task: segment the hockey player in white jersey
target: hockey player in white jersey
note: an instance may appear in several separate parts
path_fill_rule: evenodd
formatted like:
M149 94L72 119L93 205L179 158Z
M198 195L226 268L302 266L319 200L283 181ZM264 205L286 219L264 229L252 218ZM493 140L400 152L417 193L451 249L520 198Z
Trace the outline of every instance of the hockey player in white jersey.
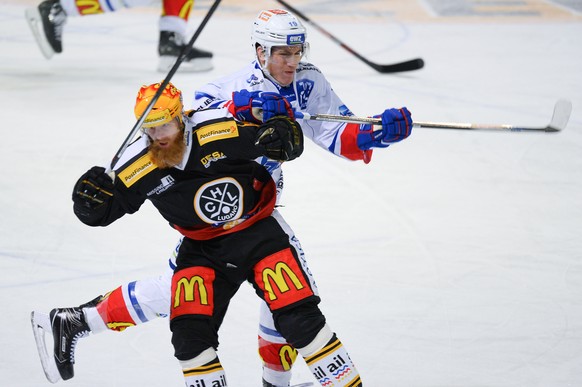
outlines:
M240 71L206 85L196 91L193 108L203 108L227 99L233 99L235 111L241 119L260 121L261 95L265 92L280 93L286 97L297 112L351 115L350 111L332 89L330 84L318 68L311 64L301 61L308 49L305 28L297 18L283 10L266 10L259 13L253 24L252 46L257 58ZM169 270L156 278L137 281L126 284L82 307L52 309L47 331L68 344L66 349L59 352L56 347L54 357L74 359L75 343L71 337L101 332L108 329L120 331L130 326L137 325L168 314L170 298L170 280L174 263L170 258ZM370 162L373 148L383 148L409 137L412 127L411 115L406 108L388 109L381 114L383 125L376 127L358 124L299 120L305 136L333 154L346 159ZM259 327L259 352L263 361L263 387L290 386L291 368L298 351L288 344L278 332L266 304L262 303ZM341 378L341 369L335 375L322 373L315 375L323 386L359 386ZM280 163L264 158L260 162L267 167L277 185L279 201L283 185L283 177ZM312 356L326 347L327 342L323 337L319 346L300 352L314 362L325 361L326 356ZM305 256L298 240L289 228L290 240L304 260Z
M124 8L129 8L159 4L160 0L97 0L93 1L79 0L44 0L36 7L26 9L25 14L27 21L41 51L45 58L49 59L55 54L60 54L63 50L62 38L64 27L68 17L86 16L114 12ZM159 26L160 34L158 48L159 59L158 72L168 72L175 62L186 42L185 36L187 28L187 23L193 4L193 0L162 0L162 15L159 20ZM207 71L212 69L212 53L193 47L178 69L182 72L190 72Z
M252 42L256 57L254 61L241 70L206 85L196 91L193 108L200 108L212 105L214 100L231 99L233 91L247 89L252 97L265 91L280 93L292 104L294 110L311 114L353 115L336 94L323 74L315 65L301 61L310 47L305 39L306 31L300 21L292 14L284 10L266 10L260 12L253 25ZM410 136L412 125L411 115L406 108L385 110L380 116L384 126L375 128L370 125L304 120L298 119L306 136L325 149L339 156L352 160L362 160L366 163L370 162L373 148L383 148ZM240 96L234 102L244 105L246 97Z

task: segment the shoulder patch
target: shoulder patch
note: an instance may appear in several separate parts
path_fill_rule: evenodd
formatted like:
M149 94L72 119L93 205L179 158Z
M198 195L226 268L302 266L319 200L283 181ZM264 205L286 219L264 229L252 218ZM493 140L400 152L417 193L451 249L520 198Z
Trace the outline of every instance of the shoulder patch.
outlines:
M226 139L229 138L234 138L239 136L238 128L236 123L235 120L223 121L201 127L195 131L200 146L213 141Z
M315 72L321 73L321 72L318 67L310 63L306 62L300 62L300 63L297 68L296 71L298 73L302 71L317 71Z
M156 169L157 167L153 162L150 157L149 152L118 173L119 178L128 188L138 181L146 175Z

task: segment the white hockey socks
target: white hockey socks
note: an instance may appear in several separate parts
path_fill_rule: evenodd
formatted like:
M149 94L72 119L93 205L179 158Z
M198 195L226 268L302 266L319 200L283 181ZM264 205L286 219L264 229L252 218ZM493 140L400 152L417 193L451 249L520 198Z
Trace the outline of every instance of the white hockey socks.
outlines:
M103 319L98 312L96 307L86 307L82 309L88 325L92 333L95 334L108 330L107 326Z
M225 372L213 348L209 348L194 358L186 361L179 361L182 368L185 380L186 386L197 387L206 387L210 386L215 387L227 387Z
M159 20L159 31L167 31L174 32L180 35L181 38L185 40L187 32L187 23L184 19L177 16L161 16Z
M299 353L303 356L307 365L313 374L322 386L331 387L361 387L362 383L359 374L342 343L330 329L326 324L312 342L308 346L298 349Z

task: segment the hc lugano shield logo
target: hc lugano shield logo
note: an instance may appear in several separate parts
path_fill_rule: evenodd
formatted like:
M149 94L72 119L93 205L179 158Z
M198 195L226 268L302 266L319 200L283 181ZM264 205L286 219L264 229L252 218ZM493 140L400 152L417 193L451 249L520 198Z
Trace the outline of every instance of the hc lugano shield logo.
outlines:
M234 178L226 177L211 181L201 186L196 193L194 201L194 205L196 213L203 221L210 224L226 222L236 220L242 215L243 208L243 190L240 184Z

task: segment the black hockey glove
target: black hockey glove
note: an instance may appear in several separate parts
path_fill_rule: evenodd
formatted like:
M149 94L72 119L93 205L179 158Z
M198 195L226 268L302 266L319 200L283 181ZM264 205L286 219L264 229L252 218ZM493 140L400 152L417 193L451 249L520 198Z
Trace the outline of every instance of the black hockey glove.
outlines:
M112 178L105 172L105 168L95 166L81 176L75 185L72 196L74 204L74 213L84 224L95 225L105 216L112 198L114 185Z
M260 126L257 133L257 139L255 144L262 150L264 155L271 159L278 161L289 161L298 157L302 154L304 146L303 143L303 134L300 126L296 121L292 120L285 116L277 116L270 119Z

